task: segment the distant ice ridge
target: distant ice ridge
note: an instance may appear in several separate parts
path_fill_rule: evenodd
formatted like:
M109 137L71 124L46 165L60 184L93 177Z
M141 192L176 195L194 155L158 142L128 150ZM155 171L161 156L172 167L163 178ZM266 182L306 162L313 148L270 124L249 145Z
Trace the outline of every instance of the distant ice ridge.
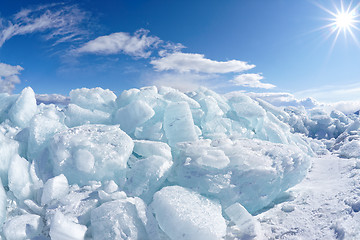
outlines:
M71 91L69 104L36 104L35 95L31 88L26 88L18 95L0 94L0 220L2 224L1 237L8 239L207 239L263 239L259 224L251 215L264 210L285 190L301 181L305 176L310 164L310 157L327 151L323 142L306 137L311 129L326 130L335 136L343 134L354 121L340 114L332 114L330 123L317 111L309 117L306 112L295 113L295 109L281 109L241 93L225 97L205 88L185 94L169 87L146 87L139 89L130 89L117 96L109 90L84 88ZM339 151L345 155L346 150L355 148L344 145ZM328 149L335 147L335 141L326 141ZM348 139L357 128L353 127L343 139ZM309 119L316 123L318 127L306 123ZM314 134L319 138L330 135Z
M256 98L260 105L272 112L280 120L290 126L291 132L302 134L312 139L310 144L313 150L320 154L326 154L328 150L344 158L352 158L350 157L360 158L360 151L357 149L360 144L360 119L358 114L348 114L346 115L338 110L322 108L321 106L314 104L307 108L303 106L288 106L280 108L282 111L266 102Z

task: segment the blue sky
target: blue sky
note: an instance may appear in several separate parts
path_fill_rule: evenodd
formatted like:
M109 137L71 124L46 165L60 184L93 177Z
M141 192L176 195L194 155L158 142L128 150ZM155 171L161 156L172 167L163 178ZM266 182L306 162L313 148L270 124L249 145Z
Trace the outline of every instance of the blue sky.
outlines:
M177 87L183 90L191 90L202 84L219 92L237 91L270 92L289 92L300 98L311 96L321 101L357 100L360 96L360 49L359 45L351 36L341 33L334 44L335 33L328 38L331 28L316 30L332 22L329 18L335 18L318 5L331 11L340 6L340 1L280 0L241 0L173 1L147 0L61 1L22 0L15 1L5 0L0 2L0 91L18 92L26 86L31 86L36 93L52 93L67 94L71 89L83 87L97 87L108 88L119 94L122 90L149 85L167 85ZM353 28L354 36L359 38L360 32ZM354 8L360 1L353 1ZM344 7L351 2L344 1Z

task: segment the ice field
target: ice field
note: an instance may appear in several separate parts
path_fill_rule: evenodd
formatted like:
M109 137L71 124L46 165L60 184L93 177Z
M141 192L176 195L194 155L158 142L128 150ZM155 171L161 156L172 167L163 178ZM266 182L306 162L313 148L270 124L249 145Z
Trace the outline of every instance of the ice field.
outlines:
M346 115L339 111L320 108L316 105L275 106L257 97L241 93L218 94L206 88L201 88L196 91L184 93L168 87L147 87L127 90L116 96L112 91L99 88L71 90L68 98L58 98L55 105L48 101L41 101L44 96L37 96L29 86L18 95L0 94L0 239L166 239L356 239L360 239L359 217L360 205L359 177L360 161L360 121L357 115Z

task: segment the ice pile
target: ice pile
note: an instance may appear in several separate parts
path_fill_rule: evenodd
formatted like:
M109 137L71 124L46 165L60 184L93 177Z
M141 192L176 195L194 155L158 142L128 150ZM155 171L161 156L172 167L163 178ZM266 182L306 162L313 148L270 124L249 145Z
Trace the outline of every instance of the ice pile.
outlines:
M340 157L349 158L353 157L360 158L360 153L359 149L360 143L360 120L358 115L352 114L346 115L340 111L334 110L329 111L319 108L306 109L303 107L296 107L290 106L283 109L286 114L277 114L276 116L282 121L288 124L291 128L291 132L300 133L312 138L311 143L313 149L319 153L324 153L324 146L333 153L337 153Z
M322 154L328 154L327 150L338 155L343 158L360 158L360 125L359 110L353 114L345 114L329 107L325 107L316 102L312 99L300 102L299 101L293 102L286 101L289 98L285 98L284 102L282 102L281 98L276 98L275 104L283 107L278 108L273 106L268 103L263 101L268 95L270 100L274 99L271 95L250 93L248 94L262 106L272 111L279 120L290 126L291 132L303 134L313 139L312 140L308 140L311 147L315 152ZM283 97L288 95L284 94L278 96ZM235 93L228 93L229 97Z
M117 96L112 91L99 88L72 90L69 105L37 104L32 88L26 88L18 95L0 94L0 209L1 237L8 239L171 239L262 239L262 233L257 221L251 215L267 207L284 191L303 179L310 164L309 158L315 154L313 142L303 135L290 132L296 127L296 120L301 123L305 122L301 115L291 114L260 100L254 100L244 94L234 94L225 97L205 88L185 94L174 89L165 87L147 87L139 89L130 89ZM320 113L314 113L314 118L322 119Z
M336 139L332 139L330 142L329 147L330 145L332 151L335 152L339 153L340 158L341 157L348 158L360 158L360 148L359 150L360 142L360 123L359 119L357 119L350 124L349 124L345 131L340 134Z
M332 110L329 115L324 109L315 108L307 111L303 108L288 107L283 110L288 113L289 117L287 120L288 124L292 127L294 132L299 132L304 134L312 138L321 139L327 139L336 138L342 133L343 133L352 121L352 119L348 117L343 113L336 110Z

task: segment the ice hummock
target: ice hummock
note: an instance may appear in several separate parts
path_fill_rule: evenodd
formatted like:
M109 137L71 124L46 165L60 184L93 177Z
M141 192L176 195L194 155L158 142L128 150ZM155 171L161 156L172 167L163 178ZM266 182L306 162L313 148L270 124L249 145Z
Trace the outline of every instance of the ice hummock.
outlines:
M49 152L48 158L54 175L63 174L66 176L71 184L76 184L83 185L91 181L96 181L113 180L119 184L123 185L127 167L127 161L133 150L134 143L132 139L116 125L83 125L78 127L70 128L64 131L60 131L53 136L48 148Z
M223 207L228 207L233 204L239 202L251 213L255 213L270 204L279 194L300 181L306 174L309 164L309 159L303 152L296 147L289 145L284 145L256 139L219 139L215 140L204 140L188 143L184 143L179 146L179 153L176 159L174 173L169 177L169 181L179 185L194 189L200 193L217 199L221 202Z
M280 109L260 100L253 99L242 93L224 96L205 88L185 94L169 87L146 87L139 89L130 89L117 96L110 90L84 88L71 91L69 103L60 105L43 104L36 105L35 95L31 88L26 88L18 95L0 94L0 111L0 219L3 223L0 237L19 239L29 238L50 239L167 239L217 239L237 237L249 239L261 237L261 230L252 214L262 211L272 204L279 195L302 180L305 176L310 165L310 157L336 147L337 143L330 138L338 136L339 151L346 155L347 143L352 141L351 135L359 128L352 119L338 112L328 114L319 110L308 111L303 109L293 108ZM324 142L308 138L300 132L319 139L326 138Z

